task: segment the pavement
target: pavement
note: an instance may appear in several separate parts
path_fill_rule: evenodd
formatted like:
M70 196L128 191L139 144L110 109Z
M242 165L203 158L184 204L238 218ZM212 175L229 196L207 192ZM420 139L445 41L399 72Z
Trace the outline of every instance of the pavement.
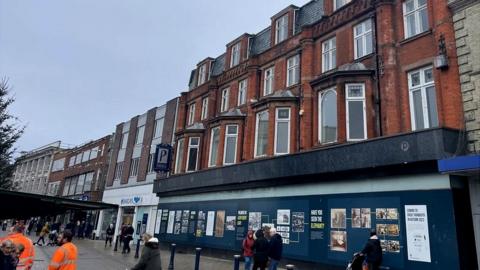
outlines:
M121 254L121 247L119 246L118 252L114 252L112 247L104 248L104 242L99 240L79 239L74 239L73 242L77 247L79 252L79 257L77 266L77 270L90 270L94 269L113 270L122 270L129 269L135 265L138 260L134 258L135 249L135 245L131 244L131 254ZM51 257L57 247L45 246L35 246L35 251L36 255L34 261L33 270L43 270L47 269ZM233 269L233 260L227 260L205 256L201 256L199 270L220 270ZM175 253L174 270L194 270L195 254ZM170 251L166 249L161 249L162 269L167 270L170 258ZM35 243L37 236L29 236ZM240 269L244 269L243 262L240 262ZM5 237L4 232L0 232L0 237Z

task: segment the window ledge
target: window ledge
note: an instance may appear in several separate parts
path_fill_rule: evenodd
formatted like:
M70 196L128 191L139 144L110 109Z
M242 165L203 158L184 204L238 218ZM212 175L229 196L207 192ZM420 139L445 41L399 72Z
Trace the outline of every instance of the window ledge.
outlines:
M400 45L403 45L411 42L417 39L431 34L432 32L432 30L430 29L428 30L423 32L410 37L399 42Z

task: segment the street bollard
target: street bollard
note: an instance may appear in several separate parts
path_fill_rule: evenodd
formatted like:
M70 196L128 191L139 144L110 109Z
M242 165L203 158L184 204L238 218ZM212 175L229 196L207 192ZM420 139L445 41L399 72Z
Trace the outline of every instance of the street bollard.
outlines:
M177 244L173 243L171 245L171 253L170 260L168 268L168 270L174 270L174 260L176 245Z
M291 264L287 264L286 267L287 270L294 270L295 268L295 266Z
M193 269L198 270L199 270L200 258L200 254L202 249L200 248L196 248L196 253L195 264L195 268Z
M137 242L135 254L134 258L139 258L139 252L141 239L138 239Z
M239 270L240 261L240 257L242 256L239 255L234 255L234 270Z
M96 240L96 234L94 231L92 234L92 240Z
M114 251L115 252L119 251L118 250L118 244L119 236L118 234L115 240Z

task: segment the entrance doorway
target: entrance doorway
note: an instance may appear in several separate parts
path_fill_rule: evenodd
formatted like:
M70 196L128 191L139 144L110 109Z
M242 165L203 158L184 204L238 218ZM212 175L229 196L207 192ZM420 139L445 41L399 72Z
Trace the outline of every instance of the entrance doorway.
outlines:
M122 216L121 221L122 224L128 224L132 225L135 212L135 207L124 207Z

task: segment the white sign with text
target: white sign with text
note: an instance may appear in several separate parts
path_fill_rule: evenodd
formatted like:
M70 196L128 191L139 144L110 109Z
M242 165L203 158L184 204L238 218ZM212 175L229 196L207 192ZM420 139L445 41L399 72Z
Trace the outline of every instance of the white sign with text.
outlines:
M431 262L430 246L429 235L428 220L427 209L426 205L405 205L406 234L407 238L407 242L408 260L414 261L427 262Z

